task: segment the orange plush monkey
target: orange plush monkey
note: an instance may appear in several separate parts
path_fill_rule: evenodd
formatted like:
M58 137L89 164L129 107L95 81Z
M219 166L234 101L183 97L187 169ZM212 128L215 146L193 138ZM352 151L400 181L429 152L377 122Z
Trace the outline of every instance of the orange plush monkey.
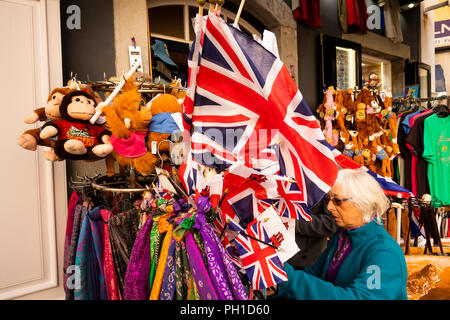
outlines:
M355 117L356 125L358 133L358 145L359 149L362 149L369 144L369 139L367 130L366 119L366 106L364 103L360 103L357 105L357 109L355 113Z
M157 159L152 153L148 151L146 144L146 139L148 130L148 126L152 118L151 111L144 103L133 78L131 78L124 86L122 94L114 99L112 106L107 106L103 108L103 112L106 118L106 125L111 132L111 143L114 148L113 155L119 164L122 170L127 165L134 167L137 171L143 175L148 175L154 172Z
M149 150L155 149L155 148L161 152L169 152L170 148L170 143L161 141L167 140L175 131L180 131L173 117L178 114L181 115L182 110L182 106L179 102L176 97L170 94L161 94L148 104L152 114L152 119L149 128L149 132L147 145Z

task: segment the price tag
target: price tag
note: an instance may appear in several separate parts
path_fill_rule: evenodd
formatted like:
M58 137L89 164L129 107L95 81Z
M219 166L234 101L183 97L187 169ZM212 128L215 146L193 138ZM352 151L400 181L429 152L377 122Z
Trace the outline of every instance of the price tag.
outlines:
M157 141L152 141L151 146L151 150L152 154L155 154L156 156L157 152Z

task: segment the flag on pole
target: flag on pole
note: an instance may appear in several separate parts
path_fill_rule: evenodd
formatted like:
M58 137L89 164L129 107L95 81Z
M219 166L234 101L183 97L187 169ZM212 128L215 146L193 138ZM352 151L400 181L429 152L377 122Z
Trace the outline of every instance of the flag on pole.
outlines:
M263 226L262 222L256 220L248 226L245 233L240 233L235 239L237 251L239 252L240 259L242 266L246 271L248 277L252 285L253 289L258 290L271 287L279 283L287 281L287 275L283 269L282 264L278 256L278 252L273 248L261 242L270 243L270 240ZM261 241L254 240L256 239Z
M189 98L185 102L185 113L193 132L191 138L192 157L198 162L223 171L236 162L244 161L246 166L256 168L254 164L274 160L274 156L266 151L281 140L284 147L280 149L283 157L292 162L293 174L300 190L304 195L308 207L315 205L329 191L337 176L337 165L331 152L324 143L325 139L318 123L299 91L288 70L279 59L250 37L223 21L220 17L211 13L197 31L196 37L200 42L193 45L190 57L191 64ZM315 190L304 192L311 187ZM198 68L195 74L193 68Z

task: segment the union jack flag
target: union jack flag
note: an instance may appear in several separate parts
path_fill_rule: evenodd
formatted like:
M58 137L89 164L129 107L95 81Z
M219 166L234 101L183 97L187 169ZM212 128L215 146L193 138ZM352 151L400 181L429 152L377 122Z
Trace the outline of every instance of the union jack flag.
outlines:
M254 164L264 162L266 166L278 162L273 153L267 152L274 145L281 141L281 151L287 165L293 168L293 175L300 189L304 194L305 201L308 207L315 205L332 186L337 176L337 166L331 152L324 143L325 139L318 123L294 82L288 70L279 59L250 37L225 22L215 14L209 14L207 20L197 24L196 41L192 46L189 63L191 68L188 95L184 102L185 124L186 131L192 128L191 145L192 157L198 162L224 171L234 163L244 161L246 166L261 169ZM252 139L254 135L262 137Z
M248 277L252 284L253 289L258 290L271 287L279 283L287 281L287 275L283 269L281 262L275 249L250 237L258 239L266 243L270 243L270 240L266 232L263 227L262 223L258 221L255 221L246 228L246 233L241 233L235 238L236 248L239 254L242 266L246 271Z
M312 221L312 219L310 215L306 204L305 203L303 194L299 188L296 183L291 183L287 181L277 181L278 185L278 190L280 194L280 201L277 207L277 211L280 216L295 219L297 220Z
M197 184L198 172L198 164L193 160L191 155L189 151L183 162L180 166L178 172L179 177L182 184L186 191L188 196L194 194L196 189Z

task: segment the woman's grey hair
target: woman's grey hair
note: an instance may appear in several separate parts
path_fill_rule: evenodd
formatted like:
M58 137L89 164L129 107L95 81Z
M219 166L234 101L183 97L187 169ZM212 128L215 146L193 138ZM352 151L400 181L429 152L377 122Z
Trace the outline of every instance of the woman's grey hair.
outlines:
M390 207L390 203L379 183L369 174L363 169L343 169L339 171L335 185L339 186L341 192L340 196L345 197L351 197L351 201L361 210L363 217L363 221L368 224L375 216L377 219L377 223L382 224L381 217Z

